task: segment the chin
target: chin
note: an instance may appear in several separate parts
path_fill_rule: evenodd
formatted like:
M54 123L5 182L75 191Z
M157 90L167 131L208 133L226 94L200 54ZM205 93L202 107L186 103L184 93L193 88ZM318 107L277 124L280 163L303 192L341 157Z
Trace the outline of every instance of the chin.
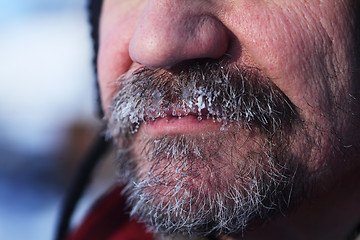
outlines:
M131 147L119 154L119 175L126 176L128 200L132 216L137 218L146 223L154 233L177 234L193 236L241 233L251 226L265 221L297 204L305 196L304 189L308 188L303 180L308 179L306 166L302 166L299 154L292 151L294 142L291 138L287 137L281 132L267 136L263 131L241 127L232 127L226 130L209 131L203 134L197 133L159 135L148 135L151 125L142 127L132 141Z

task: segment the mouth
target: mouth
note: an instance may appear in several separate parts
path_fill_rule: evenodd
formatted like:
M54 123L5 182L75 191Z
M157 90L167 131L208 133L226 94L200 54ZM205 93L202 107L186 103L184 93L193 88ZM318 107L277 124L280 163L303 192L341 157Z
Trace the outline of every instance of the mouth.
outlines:
M262 131L273 132L285 126L291 127L292 122L297 119L297 114L288 98L268 79L263 78L247 68L229 68L223 69L221 65L202 65L177 75L159 70L140 69L129 78L122 79L123 84L115 96L109 112L108 129L107 136L115 138L125 138L135 136L138 131L145 132L153 136L177 134L196 134L202 136L235 127L252 129L254 127Z
M214 115L210 114L207 109L203 109L199 111L183 110L179 110L174 108L163 112L160 117L154 118L150 118L150 120L146 122L146 126L144 127L144 131L151 136L157 136L177 134L192 134L197 135L221 130L225 131L230 124L226 122L224 118Z

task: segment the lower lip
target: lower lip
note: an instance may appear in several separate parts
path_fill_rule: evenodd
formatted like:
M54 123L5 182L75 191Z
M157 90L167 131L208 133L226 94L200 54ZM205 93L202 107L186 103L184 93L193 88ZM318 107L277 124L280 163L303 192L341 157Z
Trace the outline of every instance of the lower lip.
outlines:
M213 119L206 119L199 120L197 116L191 115L187 115L189 116L179 118L177 117L172 117L160 118L150 122L150 123L145 126L145 130L147 134L154 136L174 134L198 134L210 132L219 131L223 123L215 122L214 123Z

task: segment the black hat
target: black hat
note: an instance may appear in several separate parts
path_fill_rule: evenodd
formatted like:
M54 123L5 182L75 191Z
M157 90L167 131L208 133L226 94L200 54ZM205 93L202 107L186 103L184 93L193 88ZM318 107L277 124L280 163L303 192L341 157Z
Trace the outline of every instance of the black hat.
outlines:
M95 85L96 83L96 91L97 97L98 109L99 116L103 116L103 113L101 105L101 101L98 82L97 79L97 60L99 44L99 23L101 11L102 4L103 0L89 0L88 5L88 17L90 25L91 35L93 46L93 67L96 77Z

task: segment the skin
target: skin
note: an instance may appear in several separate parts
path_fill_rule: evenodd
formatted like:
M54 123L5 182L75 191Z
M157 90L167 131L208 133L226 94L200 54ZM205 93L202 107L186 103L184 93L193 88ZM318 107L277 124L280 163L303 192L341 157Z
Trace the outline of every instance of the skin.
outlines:
M231 56L231 61L259 68L291 101L299 109L303 122L311 124L310 133L319 144L309 150L312 156L311 161L304 159L304 164L314 171L321 169L325 173L319 179L314 195L305 201L296 209L246 233L245 239L267 239L270 235L272 239L341 239L350 233L360 219L360 189L353 184L359 181L359 162L357 149L360 139L357 127L360 121L351 116L357 114L358 105L350 103L349 94L356 97L359 91L357 70L359 66L356 56L357 37L355 17L358 3L348 0L323 1L319 0L258 0L254 1L242 0L194 0L190 1L172 0L105 0L103 5L100 30L100 45L98 61L98 72L103 108L106 113L117 88L116 79L124 73L133 71L142 65L152 69L161 68L169 71L194 59L209 58L215 59L225 56ZM164 128L140 131L140 134L151 134L155 135L178 132L181 127L169 131ZM198 134L202 131L216 131L210 125L197 128L194 124L194 129L190 130L192 134ZM347 154L333 153L334 145L341 150Z

